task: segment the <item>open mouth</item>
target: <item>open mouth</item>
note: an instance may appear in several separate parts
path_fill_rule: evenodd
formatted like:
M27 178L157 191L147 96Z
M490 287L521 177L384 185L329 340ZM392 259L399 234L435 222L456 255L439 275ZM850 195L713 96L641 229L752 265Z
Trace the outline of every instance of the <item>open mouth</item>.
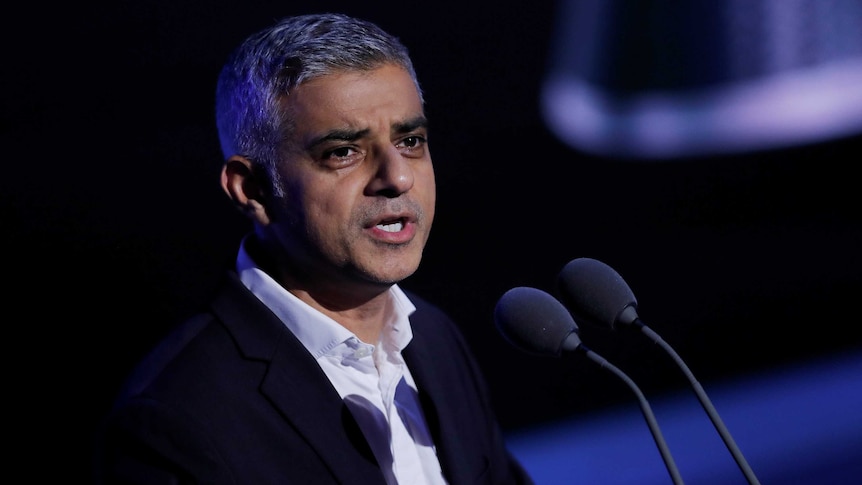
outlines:
M389 233L397 232L401 231L404 227L404 223L403 219L399 219L394 221L386 221L382 222L375 227L385 232L391 232Z

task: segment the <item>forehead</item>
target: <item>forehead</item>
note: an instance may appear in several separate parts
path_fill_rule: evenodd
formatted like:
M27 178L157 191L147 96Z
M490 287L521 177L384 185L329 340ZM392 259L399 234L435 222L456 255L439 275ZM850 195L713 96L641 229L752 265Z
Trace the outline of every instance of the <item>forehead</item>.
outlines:
M294 128L300 131L331 128L335 125L359 127L384 121L394 123L422 115L423 111L422 102L414 80L406 70L397 65L387 64L370 71L339 71L312 79L300 85L283 101L284 107L294 122Z

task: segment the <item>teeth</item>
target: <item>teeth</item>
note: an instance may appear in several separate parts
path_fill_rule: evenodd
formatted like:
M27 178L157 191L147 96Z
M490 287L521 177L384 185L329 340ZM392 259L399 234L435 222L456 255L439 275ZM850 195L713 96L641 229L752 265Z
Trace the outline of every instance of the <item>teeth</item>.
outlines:
M397 232L403 229L403 222L395 222L397 223L385 224L379 224L377 227L386 232Z

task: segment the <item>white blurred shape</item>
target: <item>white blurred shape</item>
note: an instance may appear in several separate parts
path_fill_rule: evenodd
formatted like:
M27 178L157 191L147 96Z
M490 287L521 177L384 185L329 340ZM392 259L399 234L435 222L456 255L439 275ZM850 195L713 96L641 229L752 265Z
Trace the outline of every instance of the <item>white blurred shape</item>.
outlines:
M573 148L601 155L642 159L670 159L788 147L862 133L862 0L724 0L683 7L660 1L623 4L606 0L565 0L549 72L542 89L542 110L549 129Z

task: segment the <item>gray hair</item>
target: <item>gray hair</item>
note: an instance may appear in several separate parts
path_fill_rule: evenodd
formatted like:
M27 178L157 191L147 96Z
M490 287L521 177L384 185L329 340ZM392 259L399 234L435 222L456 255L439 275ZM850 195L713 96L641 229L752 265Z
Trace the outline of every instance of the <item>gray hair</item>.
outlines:
M422 93L407 49L397 38L387 33L375 24L341 14L326 13L287 17L269 27L250 36L231 54L219 75L216 92L216 120L221 147L225 158L235 155L247 156L255 164L263 167L270 177L274 177L282 143L292 129L292 120L288 119L280 108L280 101L299 85L317 77L345 70L369 71L388 63L399 65L410 74L422 100Z

